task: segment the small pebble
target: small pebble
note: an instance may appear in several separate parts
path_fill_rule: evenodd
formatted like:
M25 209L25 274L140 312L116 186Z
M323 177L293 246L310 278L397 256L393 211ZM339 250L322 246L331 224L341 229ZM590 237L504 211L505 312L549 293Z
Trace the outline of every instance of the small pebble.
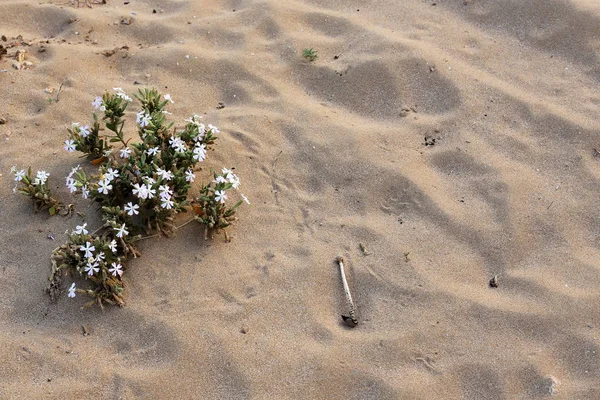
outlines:
M495 275L494 277L490 279L489 284L490 287L493 288L497 288L499 287L498 276L499 275Z
M547 376L549 377L545 378L543 383L545 386L545 388L550 395L556 395L558 391L557 387L560 383L557 379L552 376Z

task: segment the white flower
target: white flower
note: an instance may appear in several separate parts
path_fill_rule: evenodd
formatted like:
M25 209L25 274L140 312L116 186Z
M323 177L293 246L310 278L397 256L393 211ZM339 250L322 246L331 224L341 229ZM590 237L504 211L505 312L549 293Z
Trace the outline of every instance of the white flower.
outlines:
M124 147L126 148L120 150L120 158L128 159L131 153L131 149L128 148L128 147Z
M112 262L114 263L111 263L112 268L108 270L111 272L113 276L117 276L118 274L119 278L123 273L122 266L119 262L119 264Z
M75 181L73 178L67 178L66 183L66 187L69 189L70 193L73 193L77 191L77 189Z
M102 251L100 251L97 255L95 259L96 262L99 262L105 260L105 253Z
M124 223L120 228L116 228L115 231L117 232L116 235L117 237L121 238L128 235L129 231L126 230L126 224Z
M145 184L147 196L150 199L152 199L156 193L156 190L152 188L153 187L149 184Z
M157 167L156 171L159 176L161 176L161 178L166 180L168 181L172 179L173 177L173 173L170 171L164 170L159 167Z
M82 190L82 197L83 199L87 199L90 193L87 187L87 185L85 185L81 188Z
M167 198L162 198L161 201L161 207L167 209L172 209L172 208L174 204L173 200L171 200Z
M146 199L148 196L148 194L146 186L143 183L141 186L137 183L133 185L133 191L132 191L135 196L136 194L138 198L142 199Z
M89 125L86 125L83 127L79 127L79 135L84 138L86 138L89 134L90 136Z
M240 186L240 181L238 176L234 174L231 170L224 168L223 168L222 172L226 179L231 183L233 188L236 189Z
M110 243L109 245L109 249L114 253L118 252L117 251L117 244L116 240L113 239Z
M241 196L245 202L249 205L250 205L250 202L247 197L243 194L241 194Z
M135 214L135 215L139 214L138 208L139 210L139 205L137 204L133 204L132 202L128 202L124 207L124 209L127 213L127 214L131 216Z
M211 133L216 134L220 133L220 130L215 126L211 124L209 124L208 127L211 132Z
M131 102L132 100L123 90L123 89L119 87L117 88L112 88L117 92L116 95L126 101Z
M193 151L193 155L194 153L193 159L197 161L204 161L206 157L206 146L203 144L197 144Z
M91 243L87 241L85 246L80 246L80 249L78 250L85 252L84 257L86 258L93 257L93 253L91 253L95 250L95 246L91 245Z
M73 282L68 291L68 297L73 298L76 296L76 292L75 294L76 289L75 282L74 284Z
M214 183L227 183L227 181L224 176L218 175L220 176L217 176L215 180L211 181Z
M199 121L202 117L195 114L190 118L186 119L185 121L196 126L198 130L198 134L195 138L194 136L194 141L198 142L204 138L206 132L206 128L204 124L200 123Z
M223 190L221 191L215 191L215 200L221 203L225 203L225 199L227 199L228 198L224 191Z
M139 111L141 112L137 114L137 123L141 126L139 127L143 128L149 125L151 121L151 116L143 111Z
M186 178L185 178L187 182L194 182L195 176L195 175L191 169L187 169L185 173L186 174Z
M50 174L44 171L38 171L36 175L36 178L34 182L32 183L35 185L44 185L46 182Z
M110 157L112 153L112 150L110 149L108 149L104 151L103 155L106 157Z
M203 118L203 117L196 114L193 114L191 118L185 119L185 122L189 122L188 123L197 125L200 122L196 120L198 120Z
M186 151L188 149L187 148L184 141L177 137L171 137L169 141L170 145L178 152L182 153Z
M172 105L174 102L172 99L170 94L165 94L164 96L165 100L169 101Z
M224 175L226 179L231 180L234 175L232 171L226 168L223 168L222 170L222 174Z
M72 169L67 178L71 178L80 168L80 165L75 166L77 167L72 168Z
M152 148L151 148L145 151L149 155L157 155L157 154L159 150L159 148L158 147L154 147Z
M102 181L98 182L98 193L104 194L107 195L110 189L111 191L112 187L112 186L109 181L103 180L105 181Z
M16 171L16 168L15 171L13 171L15 175L14 181L21 181L25 175L26 175L25 170Z
M105 111L105 106L104 106L102 97L97 97L93 100L92 105L96 110L100 109L101 111Z
M68 152L73 152L76 150L76 146L74 140L65 140L65 144L64 149Z
M76 226L75 230L71 233L74 234L88 234L88 232L85 228L87 225L87 223L84 223L84 224L80 226Z
M101 251L97 254L97 255L95 259L96 262L99 262L105 259L105 253Z
M107 172L104 174L104 178L107 182L111 182L114 179L119 176L119 171L112 168L108 168Z
M198 125L197 123L198 130L198 134L194 139L195 141L199 141L203 139L204 139L206 132L206 128L204 124L200 123Z
M159 188L160 194L161 199L170 199L173 193L169 187L165 185L161 185Z
M93 264L89 262L85 268L85 271L89 273L87 274L90 276L94 275L95 272L99 272L99 266L98 262L94 262Z

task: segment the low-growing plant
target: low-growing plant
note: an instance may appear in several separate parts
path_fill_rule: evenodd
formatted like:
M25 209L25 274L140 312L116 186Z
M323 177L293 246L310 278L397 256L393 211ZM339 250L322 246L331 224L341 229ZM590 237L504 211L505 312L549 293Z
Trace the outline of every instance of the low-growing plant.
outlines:
M35 179L33 178L31 168L28 168L27 172L24 170L19 170L15 167L11 167L11 173L15 174L14 179L17 183L15 190L31 199L33 203L34 211L36 213L41 210L47 210L51 216L60 213L67 216L72 210L72 205L66 206L51 196L48 180L50 174L45 171L37 171Z
M317 51L312 48L308 49L304 49L303 52L303 57L307 59L311 62L314 62L318 57Z
M223 169L221 174L214 173L214 180L210 183L203 186L200 191L200 195L193 203L193 207L196 214L195 219L205 225L205 240L211 230L220 230L228 227L235 218L234 216L236 208L243 204L241 199L233 206L228 209L225 205L225 201L228 197L226 191L232 188L237 189L240 183L239 179L231 170ZM243 199L247 202L249 201L242 195ZM225 232L227 238L227 233Z
M53 299L60 295L63 271L84 277L91 284L88 289L80 289L73 282L68 292L68 297L75 297L77 293L86 293L94 298L90 303L124 305L122 278L128 258L141 255L135 246L137 240L162 234L170 236L176 228L174 218L177 213L192 210L195 220L205 225L205 238L210 231L226 229L234 219L235 211L246 197L240 193L241 200L231 207L225 206L229 191L238 189L241 181L230 169L223 169L221 174L213 173L214 180L201 188L197 198L188 199L188 194L196 177L195 172L201 170L198 164L204 162L220 131L213 125L204 126L198 114L186 119L184 127L174 127L174 123L167 121L166 105L174 102L168 94L163 96L154 89L141 89L135 97L141 104L141 109L136 115L138 142L125 138L126 107L133 101L121 88L115 88L113 93L107 93L91 102L95 109L103 113L101 118L94 112L92 126L72 123L64 148L69 152L79 151L90 158L97 167L97 174L88 174L81 166L74 167L66 179L66 185L71 193L79 192L84 199L90 199L97 203L102 212L103 225L90 234L86 224L78 226L69 234L67 243L55 249L52 255L52 269L48 292ZM26 194L33 190L36 197L41 192L43 199L51 199L46 181L36 185L29 184L32 175L14 169L15 179L19 178L31 187Z

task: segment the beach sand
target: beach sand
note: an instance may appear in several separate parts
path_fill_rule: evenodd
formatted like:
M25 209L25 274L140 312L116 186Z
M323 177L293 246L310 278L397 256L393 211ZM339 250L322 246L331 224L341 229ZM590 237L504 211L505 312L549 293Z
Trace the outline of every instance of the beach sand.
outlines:
M120 0L78 9L64 1L3 0L0 4L0 32L12 46L0 63L0 140L0 399L389 399L600 399L600 153L600 62L600 4L595 0L369 0ZM205 242L201 225L189 224L170 237L141 242L142 257L128 263L126 307L80 309L89 300L83 295L51 302L45 292L52 250L66 239L64 232L85 221L93 228L101 224L96 207L66 190L63 177L78 163L93 171L87 161L61 149L71 122L90 122L92 99L117 86L131 94L143 87L156 87L176 100L169 108L178 124L195 112L221 129L220 139L204 165L204 181L210 168L235 167L252 205L241 207L228 244L221 235ZM32 213L30 201L12 192L12 165L48 170L55 195L86 215L67 218ZM348 313L335 256L343 256L360 323L354 330L345 326L340 315ZM23 48L32 67L16 71L11 55ZM319 52L314 63L301 57L307 47ZM498 288L488 284L497 275ZM134 119L135 103L127 115Z

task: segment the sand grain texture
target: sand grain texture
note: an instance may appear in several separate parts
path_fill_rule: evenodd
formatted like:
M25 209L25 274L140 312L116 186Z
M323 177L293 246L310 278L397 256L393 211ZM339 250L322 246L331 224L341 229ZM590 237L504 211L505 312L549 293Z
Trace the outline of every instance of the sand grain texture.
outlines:
M226 0L120 1L79 9L59 1L3 0L0 4L0 34L33 42L26 55L35 68L17 71L7 57L0 61L0 108L0 141L0 344L0 399L107 399L196 398L217 399L600 399L600 157L593 150L600 147L600 6L594 0L415 0ZM130 93L144 86L157 88L176 99L170 109L179 122L196 112L223 131L206 164L211 168L235 167L252 205L239 210L240 221L231 230L233 241L204 241L201 227L188 224L174 238L143 242L141 258L130 263L126 278L128 291L126 308L80 310L84 296L51 303L44 293L51 251L82 218L65 219L32 214L28 202L12 193L11 165L49 170L59 198L75 202L91 227L100 223L93 205L67 193L62 178L82 160L61 150L71 121L88 121L93 97L118 86ZM356 329L347 329L339 316L348 312L335 258L343 255L360 322ZM313 47L320 55L313 64L301 58L302 49ZM498 273L499 288L489 288L488 281Z

